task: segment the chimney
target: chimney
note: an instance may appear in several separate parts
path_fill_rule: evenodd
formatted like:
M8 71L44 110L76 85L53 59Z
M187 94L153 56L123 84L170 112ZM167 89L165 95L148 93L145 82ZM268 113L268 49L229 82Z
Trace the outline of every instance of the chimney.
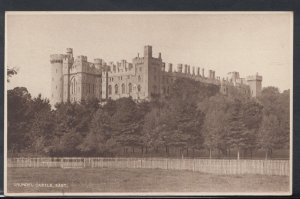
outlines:
M186 74L188 71L188 65L186 63L184 66L184 73Z
M178 64L177 67L177 71L181 73L182 73L182 72L183 68L182 70L183 65L182 64Z

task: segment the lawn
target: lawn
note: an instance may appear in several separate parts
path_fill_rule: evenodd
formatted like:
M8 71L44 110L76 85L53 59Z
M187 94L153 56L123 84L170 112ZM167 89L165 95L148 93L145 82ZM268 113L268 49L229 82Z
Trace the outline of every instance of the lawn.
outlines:
M289 177L279 176L249 175L233 175L229 176L223 175L206 174L198 172L152 169L126 169L92 168L71 169L51 168L8 168L8 175L7 187L8 193L13 193L52 192L50 193L58 192L62 193L71 192L118 192L116 193L125 192L172 192L176 193L185 192L200 192L199 194L206 192L216 193L217 192L224 192L228 193L237 192L247 192L251 193L260 192L289 192Z

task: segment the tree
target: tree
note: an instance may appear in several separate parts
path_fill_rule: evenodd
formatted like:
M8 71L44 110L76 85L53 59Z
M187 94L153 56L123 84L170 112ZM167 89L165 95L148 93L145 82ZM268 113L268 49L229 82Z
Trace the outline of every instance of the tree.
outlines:
M7 71L7 82L10 82L10 79L12 76L17 74L17 69L15 68L9 68L8 66Z
M227 130L230 117L229 110L233 103L231 99L226 96L221 94L217 94L217 95L210 97L198 104L198 108L202 110L205 114L204 125L203 129L204 141L204 147L209 150L210 158L213 151L217 149L223 153L225 153L227 148L226 138L227 134Z
M112 148L117 146L107 146L107 143L110 138L111 140L113 136L112 131L112 127L111 116L106 112L102 109L98 109L96 113L93 116L90 126L90 130L89 132L79 147L80 149L83 153L93 155L100 154L102 155L109 154Z
M279 141L280 140L278 136L279 134L279 122L277 117L273 115L264 115L263 117L262 124L259 130L259 146L263 149L265 150L265 156L267 160L269 154L272 150L272 149L276 148L277 145Z
M247 143L247 141L251 135L251 132L247 130L242 118L241 111L241 102L237 100L235 100L235 101L231 108L231 112L230 119L228 125L228 135L226 136L227 140L227 144L228 144L230 148L233 148L237 150L237 159L240 159L240 150L245 148Z
M30 138L29 131L31 123L32 115L30 115L30 110L31 96L28 91L25 87L17 87L12 90L8 90L7 97L7 135L8 151L13 153L20 152L28 147L30 143Z
M253 150L257 147L257 142L258 132L262 119L262 111L263 107L260 103L255 100L248 100L242 104L242 118L243 122L245 125L246 131L248 132L248 136L246 137L244 149L248 151L249 150L251 154L251 158Z
M263 106L263 117L265 118L265 122L271 120L278 127L276 137L276 148L288 148L289 144L290 126L290 110L289 103L290 99L289 94L290 90L287 90L282 93L279 92L278 88L274 87L267 87L262 90L262 94L259 99L261 102ZM275 118L270 119L269 116L274 116ZM272 146L269 151L272 152ZM275 140L270 140L271 143Z

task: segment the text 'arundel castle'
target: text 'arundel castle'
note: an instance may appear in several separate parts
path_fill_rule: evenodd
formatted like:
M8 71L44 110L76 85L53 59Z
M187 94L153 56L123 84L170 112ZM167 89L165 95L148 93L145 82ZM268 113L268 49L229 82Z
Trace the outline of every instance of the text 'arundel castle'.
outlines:
M227 79L214 76L216 71L210 70L206 76L204 72L204 68L195 67L185 64L177 64L176 70L171 63L166 64L162 59L161 53L159 53L157 58L152 56L152 46L144 46L144 57L136 56L130 64L125 60L115 63L111 62L107 63L100 59L94 59L94 62L88 62L87 57L81 55L76 58L73 57L73 50L67 47L66 54L56 54L50 55L52 80L51 85L51 105L62 102L79 102L88 98L96 98L100 100L107 99L117 99L123 97L131 97L136 100L146 100L151 99L151 96L168 96L171 84L178 78L188 78L205 83L220 85L220 93L227 94L230 89L235 89L249 96L256 97L260 95L262 86L262 77L257 74L246 78L240 78L238 72L229 72Z

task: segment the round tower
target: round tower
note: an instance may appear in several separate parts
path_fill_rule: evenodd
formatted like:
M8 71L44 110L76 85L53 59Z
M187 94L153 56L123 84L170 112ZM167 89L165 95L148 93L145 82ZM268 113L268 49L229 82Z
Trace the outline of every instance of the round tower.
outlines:
M61 54L52 54L54 55L50 55L51 71L51 96L50 101L51 105L54 105L63 101L63 60L65 57L65 55Z

